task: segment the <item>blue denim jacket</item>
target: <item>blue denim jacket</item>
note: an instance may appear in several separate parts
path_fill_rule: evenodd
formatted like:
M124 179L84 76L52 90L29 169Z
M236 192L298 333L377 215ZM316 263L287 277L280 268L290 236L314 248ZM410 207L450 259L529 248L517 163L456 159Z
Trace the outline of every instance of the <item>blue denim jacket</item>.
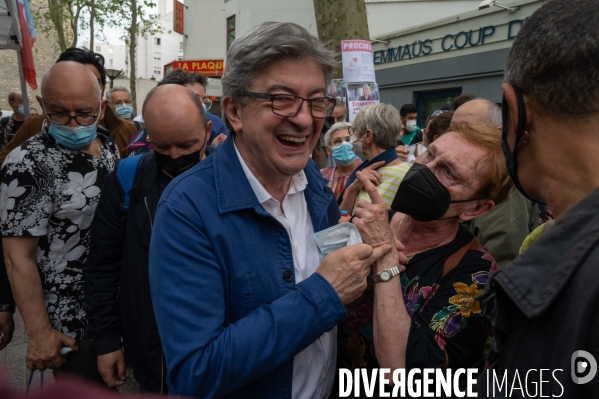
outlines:
M169 393L204 398L291 398L292 389L293 357L325 332L330 330L346 316L345 308L331 285L317 272L296 286L291 244L286 229L261 206L245 176L234 149L233 140L229 138L212 155L176 179L165 189L158 206L151 240L149 269L153 306L166 359ZM304 171L308 180L305 196L315 232L322 230L337 222L329 219L328 208L336 203L314 163L310 160Z

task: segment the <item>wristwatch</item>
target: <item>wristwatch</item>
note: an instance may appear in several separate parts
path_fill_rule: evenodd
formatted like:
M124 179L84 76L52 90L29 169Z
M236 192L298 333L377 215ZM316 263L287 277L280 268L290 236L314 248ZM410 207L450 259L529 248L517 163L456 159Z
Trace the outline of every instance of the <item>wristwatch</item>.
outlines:
M387 269L382 270L378 273L372 276L373 282L376 283L386 282L390 280L392 278L400 274L400 271L399 266L394 266L394 267Z
M11 304L0 305L0 312L10 312L14 314L15 312L15 303Z

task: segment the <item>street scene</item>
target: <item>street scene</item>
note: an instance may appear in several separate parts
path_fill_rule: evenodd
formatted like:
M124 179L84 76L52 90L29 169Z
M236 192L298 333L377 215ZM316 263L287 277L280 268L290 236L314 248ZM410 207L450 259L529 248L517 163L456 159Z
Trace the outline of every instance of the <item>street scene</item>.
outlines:
M363 398L537 398L599 399L598 357L599 203L599 2L591 0L0 0L0 373L0 399L112 399L124 396L194 398L310 399Z

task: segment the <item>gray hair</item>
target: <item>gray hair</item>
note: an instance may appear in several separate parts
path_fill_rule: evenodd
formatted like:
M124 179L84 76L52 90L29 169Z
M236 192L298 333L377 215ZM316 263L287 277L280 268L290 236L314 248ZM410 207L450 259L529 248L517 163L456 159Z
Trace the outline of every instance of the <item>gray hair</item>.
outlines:
M397 139L401 129L401 119L399 111L390 104L379 103L369 105L361 109L357 114L353 123L354 130L358 133L360 137L369 129L373 130L374 141L378 146L386 150L397 146Z
M324 74L323 89L331 79L336 64L335 53L321 43L304 28L294 23L265 22L247 31L244 35L235 40L228 51L226 67L222 79L223 94L236 101L243 106L247 104L248 98L241 96L242 92L247 91L259 72L270 63L282 59L312 58L322 69Z
M494 128L498 127L502 127L502 112L501 108L497 104L490 100L480 98L477 100L481 100L485 102L487 106L487 110L482 122L486 125Z
M324 140L325 146L329 146L330 144L330 140L332 135L336 132L343 129L347 129L352 126L352 124L347 122L340 122L333 124L329 130L325 133Z
M343 106L345 109L345 104L342 97L335 97L335 107L339 106Z
M113 106L112 105L111 94L115 92L120 92L118 91L126 92L128 95L129 99L131 99L131 94L130 90L123 86L116 86L114 87L109 89L106 93L106 98L108 101L109 105Z
M596 0L549 0L532 15L523 25L509 53L505 69L505 80L517 87L540 103L542 107L557 115L568 117L586 117L599 111L599 40L599 10Z

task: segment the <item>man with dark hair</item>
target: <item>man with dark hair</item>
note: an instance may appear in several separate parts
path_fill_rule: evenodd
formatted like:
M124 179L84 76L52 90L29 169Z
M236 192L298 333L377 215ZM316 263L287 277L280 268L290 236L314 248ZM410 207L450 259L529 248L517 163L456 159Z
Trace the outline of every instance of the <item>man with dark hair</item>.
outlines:
M69 48L59 56L57 63L65 61L73 61L84 65L95 75L102 92L103 98L106 85L106 73L104 67L104 58L102 55L83 48ZM121 152L128 145L136 131L136 128L132 121L119 118L112 107L107 107L99 125L107 130L107 134L113 139ZM45 117L43 116L32 116L24 122L20 129L15 134L13 138L0 152L0 165L10 152L15 148L40 131ZM36 96L38 100L42 97ZM102 101L106 103L107 99Z
M503 90L503 146L509 174L518 190L535 202L549 204L557 222L529 248L504 269L491 276L485 297L494 298L496 305L493 317L494 337L488 357L489 369L480 376L490 381L479 381L479 398L494 390L485 388L494 383L493 376L508 382L506 390L495 387L494 391L503 398L509 396L514 388L524 393L541 391L541 395L568 398L599 398L599 378L597 372L599 325L599 212L599 170L596 163L599 150L599 40L599 8L596 0L549 0L527 19L514 42L506 63Z
M468 102L477 99L475 98L477 97L472 94L468 93L465 93L461 94L452 101L451 106L451 108L454 112L464 104Z
M404 144L402 145L408 146L422 142L423 138L423 132L417 125L418 109L412 104L404 104L400 110L400 114L402 126L398 141L398 145Z
M228 137L229 133L223 121L217 116L209 112L208 108L206 105L208 101L206 93L206 87L208 79L203 75L186 71L178 68L169 72L158 84L158 86L166 84L177 84L187 87L199 97L203 105L208 120L212 122L212 126L210 136L208 140L208 145L216 146Z
M154 88L145 99L142 113L153 149L150 153L122 160L115 171L107 176L102 195L94 217L90 254L84 268L85 294L90 326L89 332L94 341L99 371L108 387L116 387L125 383L125 362L123 347L135 376L143 391L161 393L167 393L165 379L166 375L161 345L151 303L148 273L148 255L153 219L160 196L166 187L175 177L196 164L203 158L211 122L206 120L205 112L199 98L188 89L180 85L166 84ZM121 186L128 181L132 182L130 187ZM125 192L130 193L130 197L125 197ZM123 212L127 217L123 223Z
M336 200L309 156L319 138L324 121L332 112L335 103L325 92L334 68L334 54L298 24L266 22L249 30L231 45L223 78L223 104L233 133L213 155L171 183L162 196L156 212L150 249L150 284L154 309L168 369L167 378L170 394L194 397L293 398L328 398L335 376L336 325L347 316L344 304L358 297L366 287L366 278L373 262L391 249L384 245L374 248L361 244L345 247L330 253L321 260L314 234L338 222L339 212Z
M2 149L7 143L11 141L14 135L25 121L25 111L22 94L20 91L14 91L9 93L8 98L8 103L13 111L12 115L0 119L0 149Z

